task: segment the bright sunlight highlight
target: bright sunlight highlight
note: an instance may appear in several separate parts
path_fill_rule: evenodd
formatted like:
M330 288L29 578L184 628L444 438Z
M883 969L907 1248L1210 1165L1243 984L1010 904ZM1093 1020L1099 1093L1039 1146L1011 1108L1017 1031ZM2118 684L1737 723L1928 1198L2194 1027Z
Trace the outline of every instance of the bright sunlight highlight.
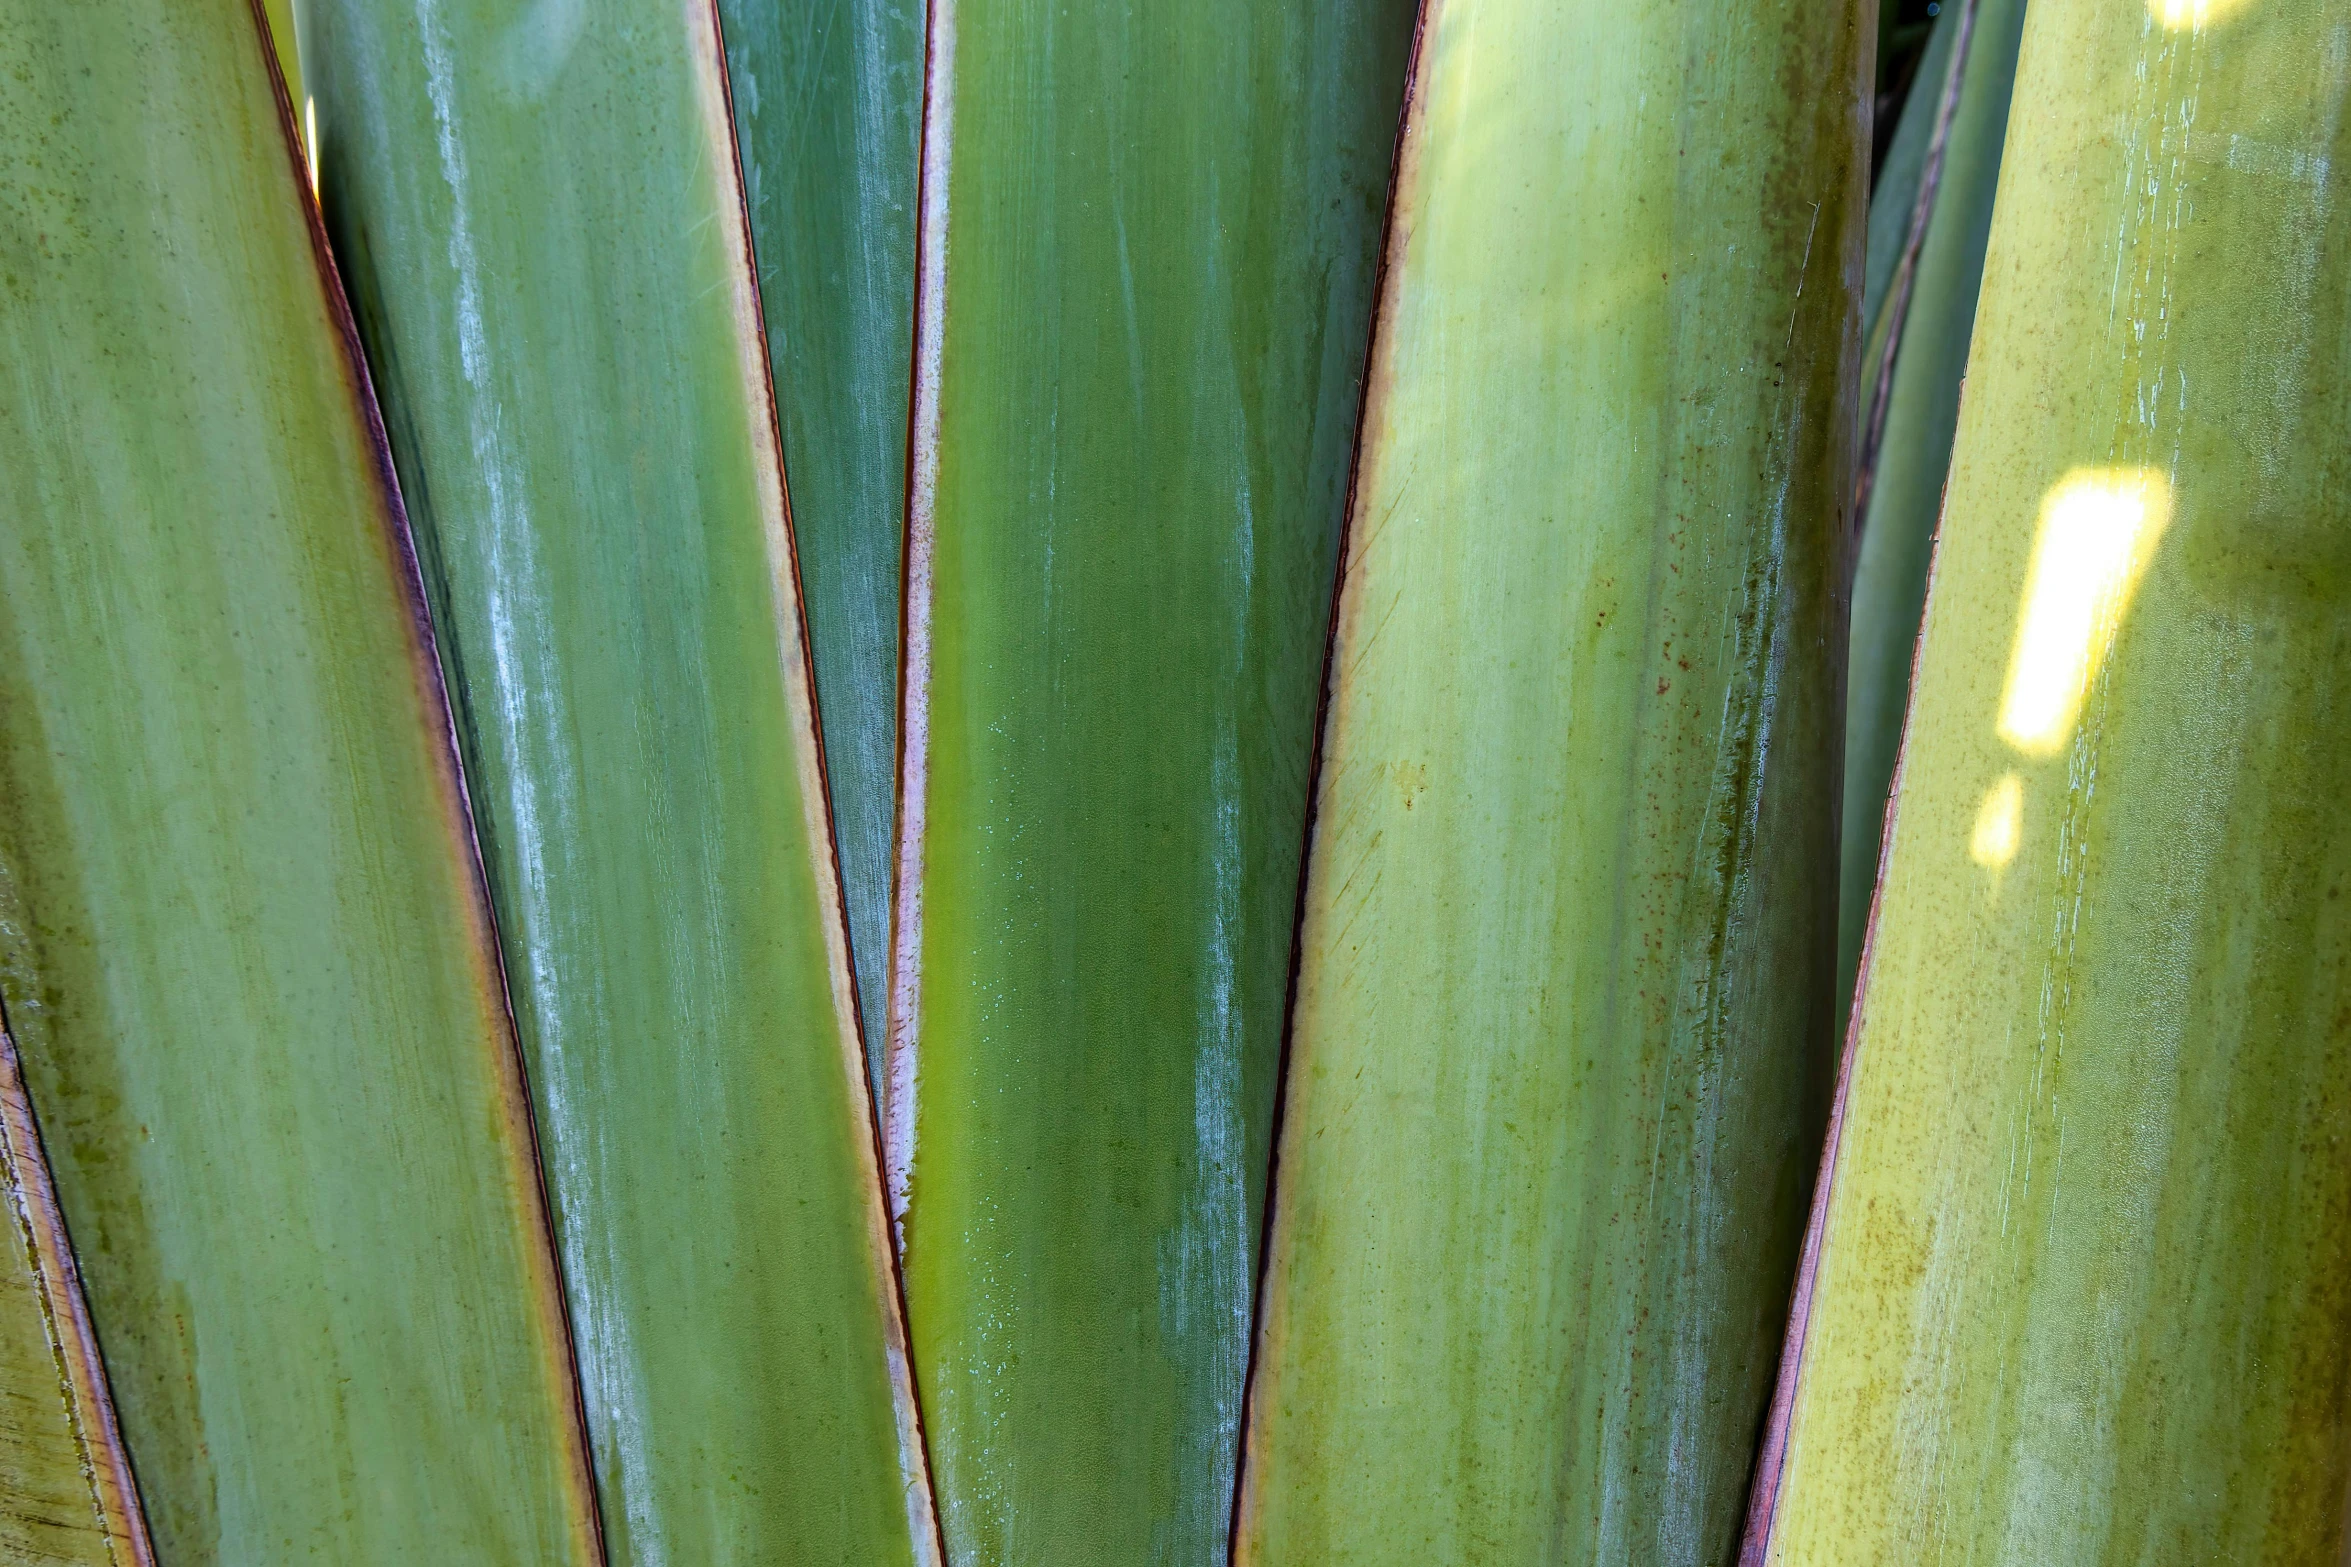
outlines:
M318 198L319 188L315 102L314 98L306 95L304 99L302 137L304 159L314 200Z
M2164 27L2171 31L2189 30L2222 20L2244 7L2246 0L2146 0L2148 12Z
M2019 774L2011 772L2004 775L1986 794L1979 808L1970 843L1970 857L1979 865L1995 869L2005 868L2014 857L2020 842L2023 798L2023 785Z
M2049 491L2044 499L1998 726L2000 737L2030 755L2055 753L2070 734L2089 684L2105 661L2116 628L2170 515L2169 485L2162 473L2149 467L2074 469Z

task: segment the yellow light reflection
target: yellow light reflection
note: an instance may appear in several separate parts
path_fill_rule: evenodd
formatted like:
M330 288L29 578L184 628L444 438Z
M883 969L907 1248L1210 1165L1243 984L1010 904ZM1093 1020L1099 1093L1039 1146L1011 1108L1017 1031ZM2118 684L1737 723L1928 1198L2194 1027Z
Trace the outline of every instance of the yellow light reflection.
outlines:
M2245 7L2249 0L2146 0L2147 8L2156 21L2170 31L2190 30L2223 20Z
M2105 661L2115 631L2170 516L2170 486L2161 471L2140 467L2074 469L2045 495L1998 725L2000 737L2033 756L2055 753L2069 737L2088 687Z
M304 156L311 189L315 200L319 191L315 99L307 95L304 97L302 136Z
M2004 868L2012 861L2020 844L2023 798L2023 784L2019 775L2012 772L2003 776L1986 794L1979 808L1970 843L1970 857L1980 865L1995 869Z

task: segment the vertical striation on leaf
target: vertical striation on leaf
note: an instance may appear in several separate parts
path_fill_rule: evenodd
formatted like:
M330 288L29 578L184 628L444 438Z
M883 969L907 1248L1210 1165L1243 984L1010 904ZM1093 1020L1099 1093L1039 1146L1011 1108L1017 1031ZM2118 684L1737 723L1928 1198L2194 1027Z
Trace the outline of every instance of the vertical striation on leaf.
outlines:
M622 8L445 0L304 0L304 58L318 106L320 187L418 525L544 1149L609 1550L624 1563L761 1561L777 1552L884 1567L929 1559L936 1540L892 1267L770 373L715 7L707 0Z
M924 29L922 0L852 0L825 6L720 0L736 130L787 467L865 1044L877 1093L883 1083L902 568Z
M0 985L160 1561L191 1566L278 1561L598 1564L597 1525L527 1111L402 509L271 67L260 11L245 0L129 0L100 8L7 0L0 21L0 561Z
M1869 32L1860 5L1644 6L1433 0L1422 25L1335 631L1235 1560L1249 1564L1529 1564L1565 1560L1719 1564L1734 1549L1828 1089L1838 596L1851 446L1865 143L1858 105Z
M1792 1352L1783 1467L1759 1493L1753 1559L1783 1564L2341 1560L2351 1468L2351 862L2350 522L2343 501L2351 428L2351 17L2321 0L2035 0L2029 10L1875 913L1864 959L1804 1331Z
M1064 6L1056 0L941 0L932 6L925 126L887 1140L948 1547L959 1567L1129 1561L1205 1567L1224 1558L1319 667L1410 11L1408 0L1215 0L1206 6Z

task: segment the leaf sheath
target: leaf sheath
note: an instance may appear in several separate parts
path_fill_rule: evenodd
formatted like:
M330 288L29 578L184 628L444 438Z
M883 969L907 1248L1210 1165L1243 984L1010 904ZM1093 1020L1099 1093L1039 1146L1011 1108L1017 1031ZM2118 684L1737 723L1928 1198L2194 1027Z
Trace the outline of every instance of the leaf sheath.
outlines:
M2339 1560L2351 1463L2351 1157L2351 903L2351 722L2351 537L2344 506L2351 353L2350 22L2311 0L2147 6L2035 0L2025 24L2012 117L1853 1042L1775 1509L1760 1520L1777 1563Z
M817 741L763 340L713 9L702 0L634 8L514 7L463 0L305 0L303 52L318 107L320 183L417 526L538 1114L610 1552L615 1562L915 1562L935 1543L899 1318Z
M1858 106L1869 34L1861 7L1781 3L1736 8L1440 1L1428 10L1407 127L1334 648L1236 1560L1247 1565L1722 1561L1734 1543L1793 1268L1829 1079L1837 604L1850 459L1865 142Z
M523 1090L400 506L259 29L248 0L128 0L102 7L9 0L0 10L0 198L16 205L0 247L0 993L42 1127L159 1559L176 1565L598 1562L595 1517Z
M914 306L915 228L924 14L919 0L854 0L822 7L749 0L722 0L733 109L791 494L792 512L869 1069L879 1091L885 1034L905 484Z
M887 1106L915 1335L950 1552L959 1567L1223 1560L1318 676L1410 12L1405 0L1218 0L1190 6L1064 6L1057 0L949 0L931 12L891 1056Z

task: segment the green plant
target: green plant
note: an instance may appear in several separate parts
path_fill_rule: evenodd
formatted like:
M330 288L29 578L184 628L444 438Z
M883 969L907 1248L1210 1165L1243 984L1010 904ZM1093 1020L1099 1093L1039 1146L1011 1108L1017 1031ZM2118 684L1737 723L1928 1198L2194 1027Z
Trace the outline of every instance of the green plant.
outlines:
M15 1245L0 1268L0 1562L1532 1567L1544 1563L2335 1561L2351 1468L2343 809L2344 114L2351 29L2318 0L1762 0L1742 7L1584 0L0 0L0 1157Z

